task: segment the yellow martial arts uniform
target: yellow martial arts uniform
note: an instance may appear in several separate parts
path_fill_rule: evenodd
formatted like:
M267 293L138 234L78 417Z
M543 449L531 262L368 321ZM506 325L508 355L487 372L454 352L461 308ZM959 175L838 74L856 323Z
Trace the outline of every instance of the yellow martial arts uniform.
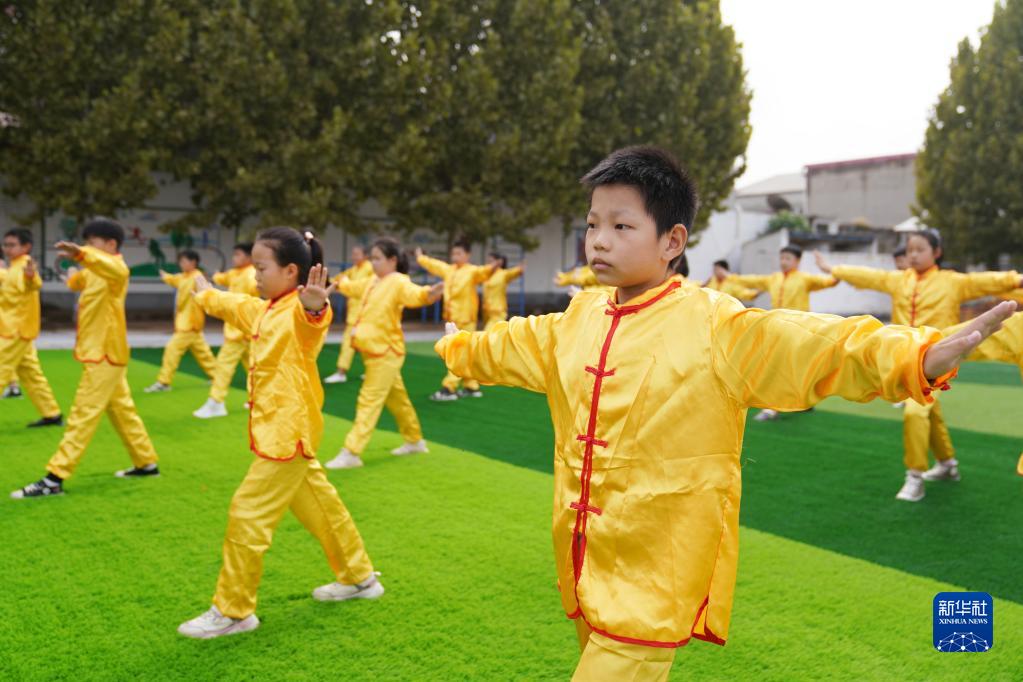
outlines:
M238 363L242 362L245 368L249 344L249 337L244 331L225 323L224 328L224 343L217 354L213 379L209 396L212 400L222 403L226 397ZM259 296L255 276L255 268L251 264L240 268L235 268L223 273L216 273L213 278L215 283L228 288L230 292L244 294L255 297Z
M767 275L730 275L734 284L745 287L768 292L770 296L772 309L784 309L806 311L810 310L810 293L816 291L837 286L837 281L833 276L811 274L795 270L785 273L780 271Z
M444 280L444 293L443 316L446 321L453 322L462 331L475 331L477 327L479 307L479 297L477 293L477 285L485 282L492 272L491 266L477 266L469 264L458 266L423 255L417 259L419 264L430 273ZM455 392L461 383L470 391L478 390L480 384L472 378L463 379L448 371L441 385L450 392Z
M414 285L406 274L392 273L381 279L375 276L369 280L346 280L339 285L339 290L351 300L360 300L360 315L352 324L352 343L362 356L365 364L366 375L359 392L354 423L345 440L344 447L354 454L361 454L368 443L385 405L395 418L400 433L406 443L415 443L422 439L421 426L402 379L401 370L405 360L405 345L401 324L402 310L407 307L420 307L430 304L430 287Z
M32 278L25 277L25 269L31 258L26 254L12 260L0 290L0 388L4 387L17 378L41 416L47 418L59 416L61 412L48 382L42 370L34 343L40 332L40 307L39 292L43 283L38 273Z
M185 352L191 351L204 373L211 378L215 378L216 360L204 336L205 315L199 305L195 302L192 294L196 277L201 274L197 269L188 273L170 274L160 274L163 281L176 289L175 306L174 333L165 348L157 381L166 385L171 385L176 371Z
M251 336L249 380L250 386L249 447L257 456L232 499L223 551L223 562L213 601L223 615L239 619L254 614L265 552L269 547L278 524L288 508L320 542L337 581L351 585L369 579L373 569L353 520L315 456L323 432L323 391L316 365L332 316L329 304L320 315L306 313L295 290L269 301L242 294L206 289L196 299L205 311Z
M470 375L487 384L503 384L546 393L555 433L553 537L562 604L569 618L583 618L592 632L625 645L667 648L682 646L693 637L721 644L727 639L737 563L742 440L747 407L775 406L787 410L806 409L831 394L860 402L882 397L893 402L911 396L924 403L947 376L929 385L921 371L925 349L942 338L938 331L885 326L872 317L847 318L782 310L747 309L733 298L673 279L619 306L597 293L582 292L563 313L510 320L482 333L460 333L442 338L435 347L455 374ZM627 679L659 679L652 671ZM659 671L664 660L649 663Z
M748 288L740 284L735 280L735 276L731 274L722 279L712 276L706 284L706 288L724 293L733 297L741 301L751 301L757 297L760 292L755 289Z
M586 289L601 286L593 270L587 265L582 265L570 271L557 273L556 278L556 286L569 286L574 285Z
M483 298L484 327L487 331L498 322L506 320L508 316L507 287L509 283L521 276L523 271L521 267L517 266L512 268L504 269L499 268L494 270L492 275L483 283Z
M944 330L958 323L961 303L974 298L1007 293L1019 286L1020 276L1014 272L959 273L934 266L922 274L911 268L890 271L854 266L836 266L832 268L832 276L859 288L870 289L889 294L892 298L892 322L914 326L926 325ZM927 404L911 401L904 406L904 464L909 470L922 471L928 469L928 450L932 451L938 460L945 461L954 457L954 450L938 400Z
M361 301L356 297L347 296L345 327L337 363L337 370L342 373L347 373L351 366L355 352L352 346L350 330L359 316L361 309ZM345 278L353 282L374 278L374 271L371 263L367 258L358 265L354 265L335 276L334 281L339 284Z
M87 246L82 248L76 259L82 268L68 279L67 284L72 291L80 292L78 304L77 329L74 358L83 364L83 370L62 440L47 466L49 472L63 479L69 478L76 468L93 436L101 418L106 413L125 446L134 466L140 468L157 462L158 457L134 404L126 377L129 353L124 305L128 288L129 270L120 254L114 255Z

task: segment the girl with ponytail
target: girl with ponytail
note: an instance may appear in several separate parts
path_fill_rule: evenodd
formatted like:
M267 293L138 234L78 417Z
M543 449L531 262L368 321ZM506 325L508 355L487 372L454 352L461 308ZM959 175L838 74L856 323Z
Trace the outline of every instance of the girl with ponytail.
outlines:
M319 601L340 601L356 598L373 599L384 593L351 516L315 457L323 429L323 391L315 363L332 318L328 297L333 290L322 262L322 249L312 233L281 227L266 230L258 236L251 253L260 297L214 290L204 279L196 283L197 300L207 313L243 331L251 338L249 384L251 406L247 440L255 458L245 478L232 499L223 551L223 561L211 609L177 628L182 635L204 639L254 630L260 624L255 612L264 555L282 516L289 508L321 544L336 580L313 591L312 596Z

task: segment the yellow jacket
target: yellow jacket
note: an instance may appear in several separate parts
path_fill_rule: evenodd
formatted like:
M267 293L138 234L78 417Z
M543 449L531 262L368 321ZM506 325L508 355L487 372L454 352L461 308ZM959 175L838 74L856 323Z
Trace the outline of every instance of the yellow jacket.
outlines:
M382 279L373 275L372 279L347 280L339 284L339 291L348 297L350 301L359 301L361 314L353 323L352 340L353 347L366 356L378 357L391 353L400 356L405 355L405 343L401 323L403 309L421 307L429 304L430 287L415 285L406 274L392 273Z
M343 271L333 278L335 282L339 284L345 278L353 282L357 282L363 280L368 280L374 277L375 275L371 262L367 258L358 265L354 265ZM361 308L361 303L360 298L346 295L347 300L346 307L346 325L353 325L358 318ZM338 292L342 291L339 287Z
M567 272L559 272L556 276L556 284L559 286L566 286L575 285L585 288L601 286L595 274L588 265L584 265Z
M175 332L187 332L202 331L205 324L205 315L202 309L195 300L192 294L196 277L201 274L198 269L187 273L169 274L161 274L162 280L170 286L176 288L174 328Z
M847 282L858 288L872 289L889 294L892 298L892 323L914 326L926 325L943 329L953 326L960 321L960 307L963 302L988 295L1007 294L1020 285L1020 275L1015 272L998 272L964 273L933 267L921 275L911 268L890 271L856 266L835 266L832 270L833 277Z
M72 275L67 281L68 288L79 293L77 318L77 333L74 356L79 362L94 363L104 362L119 366L127 364L130 354L128 345L125 312L125 303L130 273L121 254L111 255L89 246L83 246L75 259L83 269Z
M205 311L248 334L252 339L249 352L249 386L251 406L249 414L249 442L251 451L262 458L281 461L292 460L298 453L309 459L315 458L323 430L322 408L324 395L316 363L332 317L330 305L318 317L305 312L296 290L269 301L243 294L207 289L195 298Z
M810 311L809 293L836 286L838 281L832 276L810 274L795 270L788 273L779 271L768 275L732 275L736 284L746 287L769 291L772 309L785 309L803 311Z
M730 274L721 280L713 276L707 281L706 288L724 293L742 301L750 301L757 297L759 290L748 288L738 283L734 278L735 276Z
M484 317L490 317L495 316L506 317L508 313L507 290L508 284L521 276L523 271L521 267L517 266L512 268L504 269L499 268L494 270L492 275L483 283L483 301Z
M254 297L259 297L258 287L256 283L254 266L250 264L241 268L233 268L225 272L214 274L213 279L216 284L228 288L229 292L244 294ZM224 341L240 341L247 338L245 332L229 324L224 324Z
M435 346L453 373L487 383L521 387L546 394L555 433L553 539L563 607L570 617L582 617L596 631L616 639L654 646L682 646L693 636L721 644L727 638L737 565L742 438L748 406L801 410L832 394L860 402L874 399L931 401L921 362L926 348L942 338L938 331L883 326L877 319L748 309L731 297L683 283L677 277L623 305L612 304L603 294L584 292L574 298L565 312L499 322L490 332L450 334Z
M30 340L38 337L40 329L40 301L39 292L43 283L38 273L31 279L26 278L24 272L30 258L27 254L12 260L0 290L0 337Z
M479 299L476 287L490 276L492 269L488 266L477 266L469 264L458 266L423 255L417 259L418 263L430 273L444 280L444 302L443 315L445 320L461 325L474 324L478 319Z

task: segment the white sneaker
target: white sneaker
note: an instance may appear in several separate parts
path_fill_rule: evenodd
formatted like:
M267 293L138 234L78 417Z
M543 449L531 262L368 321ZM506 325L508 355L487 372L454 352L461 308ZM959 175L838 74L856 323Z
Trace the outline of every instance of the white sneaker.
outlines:
M208 419L227 416L227 411L224 403L216 401L210 398L201 407L193 412L193 416L202 419Z
M312 593L313 598L322 602L335 601L343 601L351 599L376 599L383 595L385 591L383 586L379 580L379 572L374 572L368 579L354 585L346 585L338 582L334 582L317 588Z
M896 496L896 499L901 500L915 502L924 498L925 494L924 482L921 473L910 469L906 474L906 479L904 484Z
M344 383L348 380L345 372L338 371L322 379L325 384L333 384Z
M401 456L429 452L426 442L422 439L418 441L410 443L405 443L401 446L391 451L391 455Z
M171 386L158 381L144 389L144 393L151 393L166 392L171 390Z
M892 403L891 405L893 408L898 409L904 409L905 407L905 402L903 401L904 402Z
M761 421L759 422L774 420L778 418L778 412L774 410L768 409L762 409L754 418L755 421Z
M222 615L216 606L212 606L209 610L196 618L182 623L177 630L179 634L196 639L208 639L251 631L257 628L260 623L259 619L253 614L243 619L235 619Z
M937 460L931 468L922 474L923 480L928 481L950 480L955 481L960 481L960 474L958 470L958 464L957 459L953 458L945 461Z
M336 457L325 464L325 467L329 469L348 469L362 467L364 463L359 456L352 453L346 448L343 448Z

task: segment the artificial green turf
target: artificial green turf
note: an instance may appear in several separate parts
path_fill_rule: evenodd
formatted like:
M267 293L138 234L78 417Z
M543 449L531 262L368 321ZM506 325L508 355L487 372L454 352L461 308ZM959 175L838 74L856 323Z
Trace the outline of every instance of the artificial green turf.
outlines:
M164 475L157 480L121 481L109 474L129 462L111 428L104 423L63 499L0 502L0 535L4 540L0 597L0 677L108 679L568 679L577 656L572 628L560 612L550 553L550 429L543 396L491 388L483 400L434 405L425 399L444 371L418 345L404 374L433 450L427 456L397 459L385 454L401 437L379 430L360 470L330 473L357 522L389 592L378 602L335 605L313 603L307 593L331 577L317 545L291 517L284 519L268 557L258 612L265 624L256 633L212 642L187 641L173 633L178 623L206 609L214 585L229 498L248 465L242 391L231 391L229 418L200 422L189 415L206 398L206 382L184 372L169 394L141 394L156 374L154 365L135 361L129 373L139 407L161 456ZM681 651L676 679L1015 679L1023 665L1023 608L1013 603L1012 571L1019 566L1019 480L973 452L1014 448L1016 441L958 429L953 433L965 464L961 487L933 486L925 504L900 506L892 500L899 471L898 422L836 413L828 409L748 429L744 483L742 550L730 644L723 648L698 642ZM954 586L989 590L996 594L995 649L985 654L954 656L931 651L930 611L933 594ZM1 402L0 470L8 491L37 477L60 436L59 430L23 431L20 425L35 417L27 400ZM332 456L344 438L358 386L354 384L327 387L327 426L320 459ZM69 405L79 371L67 352L42 352L42 361L63 406ZM327 348L320 360L325 371L334 362L336 348ZM135 358L159 361L159 352L135 351Z

